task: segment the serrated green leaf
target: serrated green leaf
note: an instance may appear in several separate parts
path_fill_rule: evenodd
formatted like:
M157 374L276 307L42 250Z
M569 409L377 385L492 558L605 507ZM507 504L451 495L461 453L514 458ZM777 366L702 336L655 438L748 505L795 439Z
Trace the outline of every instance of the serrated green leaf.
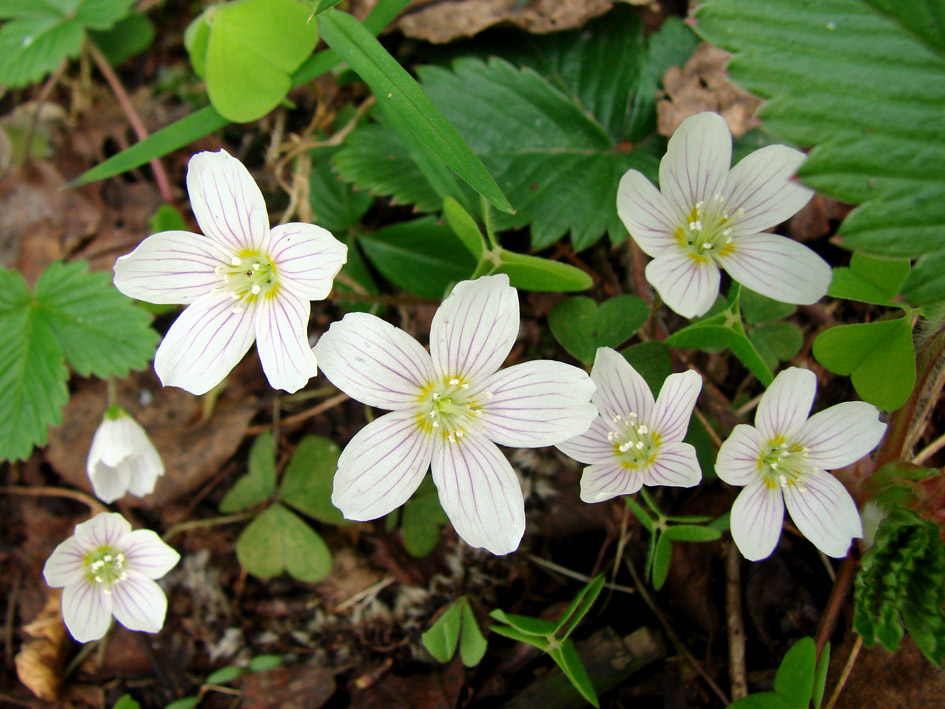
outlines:
M531 255L515 253L504 249L500 249L497 266L490 273L503 273L508 275L512 286L522 290L557 292L571 292L585 290L593 286L593 280L587 273L571 265Z
M332 150L312 150L312 168L309 185L309 201L313 211L313 221L338 237L344 236L356 227L373 202L373 196L366 191L354 189L352 185L343 181L331 169L330 156L336 151Z
M549 653L571 683L584 699L595 707L600 707L596 692L584 665L579 656L574 645L570 640L566 640L560 647L552 649Z
M142 13L135 12L128 15L115 24L111 29L103 31L90 31L89 36L90 40L98 47L110 64L117 65L147 49L153 41L155 36L155 29L153 24L147 16Z
M447 287L452 283L468 278L475 267L475 261L462 244L449 226L440 223L433 217L426 217L383 228L370 234L362 234L358 239L366 255L381 274L395 285L407 291L423 297L438 299L442 298Z
M506 613L499 609L495 609L489 614L493 619L506 624L526 635L537 636L547 636L553 634L555 630L555 624L551 622L536 618Z
M905 318L870 323L838 326L821 332L813 342L812 350L816 359L832 372L849 376L859 396L883 410L892 411L900 407L908 398L915 383L916 367L910 320Z
M805 637L796 642L786 653L777 671L774 681L774 691L794 706L801 707L808 707L811 698L816 667L816 648L813 638Z
M469 252L476 258L480 258L486 247L486 241L476 222L470 214L453 197L446 197L443 203L444 216L451 228Z
M668 527L663 533L663 536L667 536L671 541L696 542L707 542L717 540L721 538L721 532L711 527L685 524L681 524Z
M81 260L68 263L54 262L40 276L33 291L37 316L45 321L56 338L69 364L82 376L93 374L99 377L126 376L130 370L144 369L152 359L159 337L150 326L151 317L113 287L109 272L87 272L87 264Z
M229 665L212 672L206 679L205 684L216 685L221 685L226 684L238 678L247 672L244 668L233 665Z
M821 707L824 695L831 651L831 647L828 641L824 647L820 655L814 677L812 696L812 701L815 709L820 709Z
M306 436L299 444L290 462L287 467L280 486L280 500L312 518L329 524L340 525L349 523L340 511L332 505L331 500L333 478L336 471L341 449L330 439L320 436Z
M299 517L282 505L276 503L271 506L245 528L237 540L236 551L241 566L249 573L260 578L271 578L285 571L300 581L314 583L323 580L331 572L332 560L331 553L320 536Z
M672 356L668 348L663 343L655 341L648 341L639 343L626 348L620 352L624 357L644 379L652 392L658 393L663 383L668 376L673 373L673 365Z
M463 622L463 610L468 606L468 602L462 597L447 608L421 637L422 644L438 662L445 663L452 659L455 653Z
M449 521L440 504L437 493L415 496L404 505L402 524L402 540L405 548L410 555L417 558L421 558L430 554L439 543L442 529Z
M796 324L789 322L773 322L752 327L748 334L749 340L768 368L772 370L776 369L779 362L790 360L800 352L804 339L803 332Z
M667 578L672 558L672 540L663 532L656 539L653 549L652 568L652 585L655 590L659 590L664 584Z
M548 323L552 333L561 345L578 360L586 364L593 363L599 347L616 347L631 337L646 321L649 315L649 308L638 296L627 294L609 299L598 305L589 297L572 297L561 300L553 307L548 316Z
M463 606L462 613L462 630L460 638L460 653L463 664L467 667L473 667L479 664L487 648L487 643L479 627L472 609L467 601Z
M236 512L256 505L271 498L275 490L275 446L271 430L260 434L254 441L249 454L248 465L248 473L237 480L221 501L219 507L220 511L224 513Z
M264 654L255 656L250 659L248 668L250 672L261 672L266 671L280 667L283 663L283 657L273 654Z

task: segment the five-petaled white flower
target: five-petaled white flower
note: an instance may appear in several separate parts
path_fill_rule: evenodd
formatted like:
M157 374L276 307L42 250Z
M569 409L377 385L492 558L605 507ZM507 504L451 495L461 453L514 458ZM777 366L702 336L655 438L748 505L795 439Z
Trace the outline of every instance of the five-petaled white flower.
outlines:
M629 170L620 181L617 199L618 214L641 249L654 259L646 268L645 276L669 308L689 319L709 311L719 292L720 267L726 270L735 280L757 292L785 303L812 304L826 294L831 278L830 266L810 249L786 237L761 232L788 219L807 203L814 192L789 180L805 158L802 152L780 145L767 146L750 154L729 171L733 144L725 121L717 114L705 112L686 118L671 138L659 169L660 192L639 171Z
M865 402L846 402L828 408L808 418L816 391L816 377L812 371L792 367L781 372L760 399L754 426L742 424L736 426L719 451L715 468L719 478L732 485L745 486L734 503L731 514L731 532L740 552L749 560L762 560L772 553L780 536L785 504L798 530L828 556L840 558L846 555L853 538L862 537L862 524L855 503L843 485L827 471L849 465L870 452L883 437L887 425L879 421L877 408Z
M108 504L122 497L128 492L140 498L153 492L158 478L164 474L165 470L160 455L141 426L122 407L112 406L106 412L93 438L87 461L87 471L96 496Z
M323 372L334 385L362 403L393 411L370 423L351 440L340 457L331 500L349 519L368 520L383 516L407 501L430 467L442 506L460 537L473 547L483 547L498 555L516 550L525 530L523 493L514 470L496 444L515 447L536 447L554 445L584 432L598 413L590 401L595 385L584 371L561 362L530 361L497 372L511 350L519 330L518 294L504 274L459 283L432 318L429 353L407 333L370 314L350 313L330 327L314 347Z
M610 348L598 348L591 376L597 388L592 398L600 413L585 433L555 446L567 455L585 464L581 482L581 499L589 503L605 501L619 495L636 493L643 485L694 486L701 480L701 472L693 446L682 441L702 385L701 377L694 371L672 374L665 381L655 402L647 383L622 355Z
M103 637L108 629L112 615L128 629L156 633L163 627L168 602L163 591L154 580L162 577L179 562L180 555L161 540L155 532L148 530L132 531L131 526L121 515L114 513L102 513L76 526L74 535L57 546L47 561L43 573L50 587L64 587L62 599L62 614L66 627L77 641L86 642Z
M222 150L195 154L188 165L187 186L193 211L205 236L183 231L166 231L148 237L132 253L117 259L114 283L125 295L152 303L190 304L169 330L157 352L153 366L163 384L177 386L195 394L203 394L220 382L247 352L255 339L265 375L274 388L295 392L317 373L316 360L306 336L311 302L328 296L335 276L346 261L347 248L324 229L311 224L289 223L270 229L267 211L261 192L245 166Z

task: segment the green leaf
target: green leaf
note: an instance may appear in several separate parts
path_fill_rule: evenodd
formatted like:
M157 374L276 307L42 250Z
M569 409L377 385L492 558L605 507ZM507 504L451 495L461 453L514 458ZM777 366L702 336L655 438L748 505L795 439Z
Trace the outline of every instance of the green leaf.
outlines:
M112 376L125 377L130 370L144 369L152 359L159 336L150 326L151 317L114 287L110 273L100 271L88 272L85 261L76 261L66 264L57 261L51 264L38 279L34 291L36 314L45 320L54 334L69 364L82 376L93 374L102 378Z
M467 667L473 667L479 664L487 648L487 643L479 627L468 601L463 604L462 615L462 630L460 638L460 653L463 664Z
M468 602L462 597L447 608L421 637L423 645L437 661L444 663L448 662L454 656L459 639L463 621L463 614L464 608L468 608Z
M925 254L919 258L905 282L901 288L901 294L906 301L915 305L924 305L938 303L945 300L945 277L941 274L945 273L945 250Z
M549 653L571 683L584 699L595 707L599 707L599 702L593 685L584 665L577 652L574 645L570 640L566 640L559 648L552 649Z
M772 370L776 369L779 362L790 360L799 353L803 345L804 338L802 330L795 324L790 322L773 322L752 327L748 334L749 340L768 368Z
M155 233L163 231L170 231L177 230L188 231L188 225L179 210L171 204L164 203L160 205L155 213L148 221L149 227L151 232Z
M884 410L892 411L900 407L908 398L915 382L916 370L910 318L900 318L870 323L838 326L821 332L814 341L812 349L815 357L821 364L834 373L850 376L853 384L860 397Z
M313 4L312 17L316 16L342 2L342 0L307 0Z
M814 677L812 696L812 701L814 705L814 709L820 709L824 695L831 651L829 642L827 642L822 651L817 666Z
M816 650L813 638L805 637L795 643L786 653L776 674L774 681L774 690L792 705L799 707L808 707L812 694L816 663Z
M241 566L249 573L260 578L271 578L285 571L300 581L314 583L323 580L331 572L332 560L331 553L320 536L300 518L282 505L276 503L271 506L245 528L237 540L236 551Z
M727 709L806 709L791 703L786 700L780 695L774 692L761 692L746 696L728 705Z
M655 590L659 590L664 584L667 578L672 558L672 539L664 532L658 536L656 540L653 554L652 569L652 585Z
M132 698L130 694L125 694L113 705L112 709L140 709L140 704Z
M443 203L443 212L448 224L469 252L476 258L480 258L486 247L486 241L476 222L470 214L452 197L446 197Z
M491 273L504 273L509 276L511 285L521 290L559 292L569 292L585 290L593 285L593 279L582 270L570 265L531 255L515 253L504 249L499 249L498 263Z
M220 511L227 514L239 511L256 505L271 498L275 490L275 451L273 437L271 431L266 431L257 436L251 448L248 463L248 474L240 477L220 502L219 507Z
M850 268L835 268L828 293L832 297L890 306L896 305L892 299L910 273L909 259L895 259L871 256L857 251L851 258Z
M142 13L133 12L122 19L109 30L101 31L90 31L89 36L90 40L98 47L110 64L117 65L147 49L153 41L155 36L155 29L153 24L147 16Z
M499 609L495 609L489 614L493 619L506 624L526 635L537 636L547 636L552 635L555 631L555 624L551 622L536 618L506 613Z
M264 654L252 657L249 663L249 672L261 672L266 671L280 667L283 663L283 657L273 654Z
M404 505L402 525L402 540L405 548L410 555L417 558L421 558L430 554L439 543L442 529L449 521L439 502L438 493L415 496Z
M536 635L522 632L512 627L491 625L490 630L494 633L533 646L543 651L548 651L550 641L546 635Z
M510 212L512 208L493 178L446 118L442 115L409 75L362 24L350 15L332 10L319 16L319 23L326 43L359 74L372 90L379 103L385 104L413 129L418 137L458 175L500 210Z
M433 217L425 217L383 228L373 233L359 236L359 241L366 255L382 275L395 285L407 291L426 298L441 299L449 284L468 278L475 267L475 262L449 226L440 223Z
M590 609L602 590L604 582L604 575L600 574L595 577L581 590L555 625L555 635L560 639L566 639Z
M668 527L662 534L673 541L694 542L707 542L717 540L721 538L721 531L710 527L695 525L682 524Z
M741 313L746 322L753 325L782 319L791 315L796 311L796 305L788 304L772 299L743 287L740 290L739 301Z
M280 500L312 518L329 524L340 525L348 523L341 512L331 504L333 478L336 471L341 449L327 437L309 435L301 440L285 472L280 488Z
M224 685L238 678L247 672L244 668L233 665L229 665L212 672L206 679L205 684L212 685Z
M654 520L649 513L630 496L625 496L624 499L627 504L631 509L636 517L638 518L645 529L652 534L654 530Z
M553 307L548 316L548 323L551 331L562 346L577 359L586 364L593 363L599 347L616 347L631 337L647 320L649 313L647 305L636 295L626 294L609 299L598 305L590 297L572 297L561 300Z
M197 706L198 700L197 696L193 696L176 700L165 706L165 709L191 709Z
M366 191L353 189L352 185L341 180L332 170L329 158L335 150L312 150L312 170L310 176L309 201L313 211L313 221L336 236L343 236L354 229L373 203L373 196Z
M620 351L624 357L644 379L652 392L658 393L663 383L668 376L673 373L673 365L672 356L669 350L663 343L655 341L637 343Z

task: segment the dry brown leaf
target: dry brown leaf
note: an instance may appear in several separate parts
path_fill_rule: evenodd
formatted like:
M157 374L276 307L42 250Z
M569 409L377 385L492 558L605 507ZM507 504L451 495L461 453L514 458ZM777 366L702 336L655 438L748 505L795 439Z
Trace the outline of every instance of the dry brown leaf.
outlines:
M235 684L242 690L240 706L249 709L259 709L271 707L278 707L284 709L317 709L325 704L334 694L336 686L332 673L318 665L307 664L290 667L279 667L268 671L249 674L238 679Z
M62 621L60 608L61 589L49 589L45 606L39 615L22 630L33 639L26 641L15 658L15 662L18 678L35 696L44 701L53 702L59 697L62 681L62 672L69 644L69 636Z

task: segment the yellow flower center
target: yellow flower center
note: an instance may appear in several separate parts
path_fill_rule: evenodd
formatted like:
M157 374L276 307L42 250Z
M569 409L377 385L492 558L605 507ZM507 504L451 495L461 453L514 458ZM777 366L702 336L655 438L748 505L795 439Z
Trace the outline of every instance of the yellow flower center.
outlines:
M106 594L110 594L112 586L128 577L124 569L126 560L125 555L109 546L102 546L87 553L83 559L87 577L90 583L101 587Z
M733 251L731 217L726 207L724 195L717 194L709 200L697 202L686 217L683 224L677 227L674 232L677 241L696 261L727 255ZM745 213L740 207L733 216L740 217Z
M613 416L611 420L613 427L607 434L607 438L614 448L615 453L624 469L633 470L652 464L655 460L660 446L660 436L639 420L639 416L634 411L624 416L620 415Z
M807 449L800 444L787 442L782 436L777 436L769 441L759 454L758 463L758 468L766 486L770 489L781 487L797 486L797 490L804 491L803 479L811 470L811 466L807 459Z
M229 264L217 267L216 272L222 279L222 288L227 291L234 302L234 312L242 312L248 304L252 304L259 298L270 298L275 297L279 289L276 267L268 255L254 249L245 249L232 256Z
M448 442L453 443L463 438L471 429L475 428L482 411L481 400L491 398L491 392L470 394L468 381L459 376L448 376L439 381L432 381L422 388L417 411L417 422L420 429L427 433L436 432Z

